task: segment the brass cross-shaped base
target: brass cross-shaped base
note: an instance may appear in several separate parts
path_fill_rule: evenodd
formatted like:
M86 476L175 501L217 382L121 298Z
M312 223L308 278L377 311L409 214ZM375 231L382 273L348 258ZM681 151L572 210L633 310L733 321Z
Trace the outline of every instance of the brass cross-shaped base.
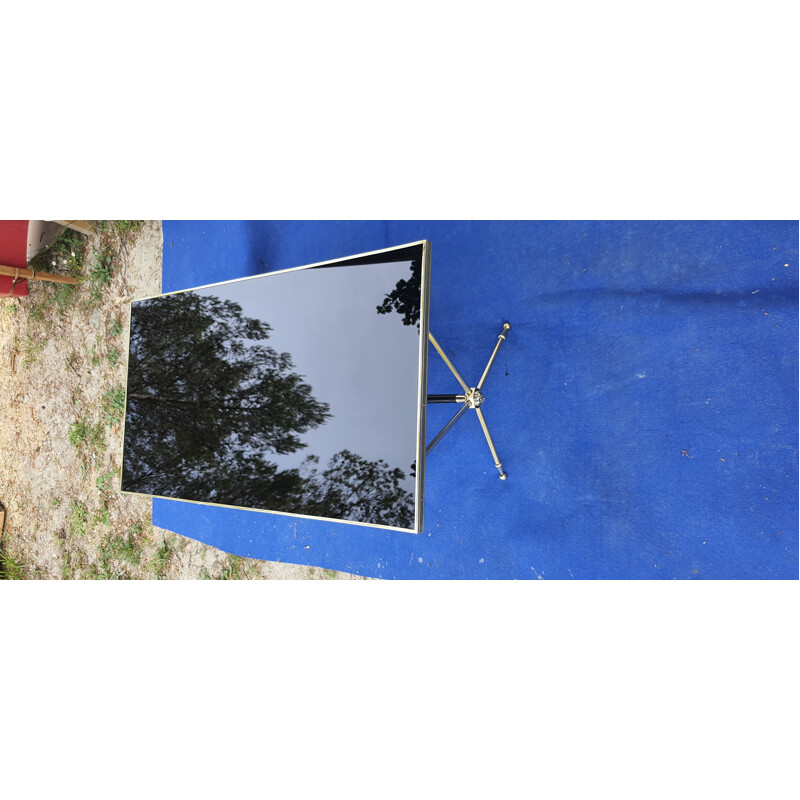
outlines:
M445 353L434 337L429 332L429 339L464 390L464 395L427 395L427 403L458 403L462 406L426 448L426 456L433 448L466 412L471 408L475 410L489 447L496 467L499 471L501 480L506 480L507 476L499 459L491 437L482 411L480 407L485 400L481 390L491 368L502 343L506 338L506 333L511 327L509 323L504 323L501 333L484 371L476 387L470 388Z

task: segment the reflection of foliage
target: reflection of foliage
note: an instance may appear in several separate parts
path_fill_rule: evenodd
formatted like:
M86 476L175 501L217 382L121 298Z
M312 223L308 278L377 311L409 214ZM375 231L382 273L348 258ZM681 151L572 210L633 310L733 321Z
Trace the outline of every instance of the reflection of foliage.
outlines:
M421 269L421 261L419 256L412 260L411 267L411 279L399 279L394 290L385 297L383 303L377 307L378 314L388 314L394 311L403 316L403 324L407 326L414 325L419 326L420 317Z
M369 461L347 450L343 450L333 455L321 476L317 469L311 469L303 499L303 513L315 516L328 516L362 522L407 528L412 526L414 521L413 495L401 488L400 483L405 477L403 470L390 468L383 460ZM307 462L316 462L315 457L310 457Z
M263 344L272 329L262 321L245 317L239 304L188 292L137 303L132 318L122 487L129 491L250 508L256 508L410 528L414 518L413 496L399 486L405 475L381 460L373 462L345 450L334 455L320 474L317 457L309 456L301 469L283 469L268 459L269 453L291 454L305 447L299 435L323 424L330 416L328 405L314 399L311 388L293 370L292 358Z
M167 486L173 496L210 499L230 488L233 498L216 502L237 502L250 493L244 484L263 488L276 482L276 467L254 454L259 452L292 453L304 446L298 435L325 422L330 408L313 397L311 387L292 371L291 356L259 343L269 337L270 326L258 320L243 317L239 304L189 293L147 300L137 304L132 321L125 447L125 488L142 493L162 494Z

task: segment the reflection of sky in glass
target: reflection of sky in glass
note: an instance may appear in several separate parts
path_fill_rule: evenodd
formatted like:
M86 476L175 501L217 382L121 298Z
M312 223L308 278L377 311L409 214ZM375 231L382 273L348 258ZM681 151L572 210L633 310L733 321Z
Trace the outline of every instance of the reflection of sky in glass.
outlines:
M413 493L416 485L409 471L416 457L418 396L419 336L416 326L405 326L397 313L378 315L377 307L400 279L410 278L411 261L350 266L311 268L261 277L194 291L199 295L211 295L240 304L246 317L260 318L273 328L266 344L279 352L290 352L297 373L305 377L316 399L329 404L332 416L325 424L300 436L306 447L293 454L267 456L282 469L298 467L307 455L317 455L321 470L336 452L347 449L369 460L384 459L392 468L398 467L407 475L402 487Z

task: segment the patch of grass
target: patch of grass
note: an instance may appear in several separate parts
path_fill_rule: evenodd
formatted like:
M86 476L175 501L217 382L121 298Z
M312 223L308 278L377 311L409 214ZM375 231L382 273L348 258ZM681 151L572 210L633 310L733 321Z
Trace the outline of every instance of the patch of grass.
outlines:
M96 488L104 495L110 494L113 489L112 483L115 476L119 473L119 469L116 468L100 475L96 479Z
M92 426L83 416L71 424L69 430L69 440L82 456L84 472L88 467L88 459L92 451L98 456L105 452L106 447L105 430L102 422Z
M5 307L8 314L14 314L17 312L18 306L17 304L9 301L7 302Z
M17 562L0 548L0 580L19 580L24 578L24 569L22 565Z
M72 538L76 537L81 538L86 534L91 527L88 510L84 503L77 501L73 501L70 508L71 517L69 531Z
M100 508L96 511L94 513L92 517L92 526L95 527L101 525L108 527L110 524L110 513L107 505L104 501Z
M114 580L130 578L129 568L138 566L141 561L141 544L130 531L127 535L108 535L98 548L98 562L90 568L88 576L95 579L109 579Z
M243 577L243 570L245 563L245 559L241 557L229 554L226 559L226 563L222 569L218 579L221 580L241 580Z
M139 566L141 559L141 546L132 535L125 536L119 536L112 540L112 548L113 554L123 562L131 566Z
M51 284L45 283L37 286L34 298L28 312L28 319L35 324L44 323L48 330L52 323L51 315L47 314L53 306L57 314L64 316L72 309L74 299L79 289L79 285L55 283Z
M167 541L166 536L162 541L161 545L156 551L148 563L148 570L157 578L162 579L168 567L175 549L175 543Z
M95 366L99 365L102 360L106 360L111 366L116 366L122 356L122 352L116 345L112 346L110 350L101 355L103 349L105 344L102 335L97 335L93 345L85 350L90 359L91 364Z
M119 235L124 236L130 233L136 233L140 231L143 225L143 221L112 220L112 226Z
M86 239L80 232L65 227L54 242L29 261L33 269L49 272L64 273L74 276L81 275L86 247Z
M56 284L53 297L57 312L61 315L65 315L71 307L78 289L78 285L64 284Z
M121 235L131 232L136 232L141 229L144 221L110 220L98 220L96 226L97 230L104 233L116 233Z
M74 578L75 572L71 562L71 555L69 551L65 549L62 549L62 559L61 576L62 580L70 580Z
M80 418L71 424L69 431L69 441L78 449L85 448L91 450L95 450L100 453L104 452L106 446L104 430L102 424L94 425L90 424L85 418Z
M84 574L87 567L86 555L80 550L74 548L68 549L62 545L62 557L61 576L62 580L70 580L75 579L79 571Z
M104 248L99 251L95 251L95 261L89 273L86 283L89 293L86 303L86 308L91 309L97 307L100 303L104 289L111 281L113 277L113 254L110 248Z
M104 394L101 401L101 413L104 423L110 427L116 426L121 420L125 410L125 389L121 385L117 385Z
M29 334L27 337L27 342L23 349L25 356L23 363L26 368L37 360L38 354L44 349L45 343L44 339L37 341Z
M113 270L113 256L110 249L104 249L98 252L95 252L96 258L88 277L91 284L102 287L111 282Z
M106 447L105 433L102 424L99 423L93 428L89 444L91 449L95 451L99 454L101 454L105 451Z
M55 497L51 497L49 503L52 508L56 508L60 507L61 503L62 502L60 498Z
M325 578L330 579L336 579L337 573L334 571L326 568L322 571Z
M106 353L105 358L113 368L119 361L121 354L120 349L114 347Z
M44 312L46 307L46 303L42 305L35 305L30 308L29 313L29 320L38 323L42 322L44 317Z
M85 445L88 441L91 435L92 426L84 419L80 418L71 424L69 430L69 441L75 448L79 448Z
M140 520L140 521L133 524L129 527L129 533L133 536L142 538L141 537L145 536L147 531L152 527L149 523Z
M86 245L86 239L82 234L66 227L54 242L30 260L29 264L34 270L77 277L82 274ZM43 282L36 287L35 295L36 301L29 306L29 319L36 323L47 321L45 314L53 305L59 315L64 315L69 311L80 288L79 285Z
M109 336L113 337L117 337L121 336L122 330L122 326L121 322L118 318L108 330Z

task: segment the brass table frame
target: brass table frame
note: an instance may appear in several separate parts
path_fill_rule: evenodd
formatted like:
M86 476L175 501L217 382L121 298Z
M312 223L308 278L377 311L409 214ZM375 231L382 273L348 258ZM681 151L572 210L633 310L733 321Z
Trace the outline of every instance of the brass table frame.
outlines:
M476 387L470 388L459 372L447 356L430 331L428 335L430 341L464 390L464 394L458 395L427 395L427 403L458 403L462 406L426 448L426 456L463 415L470 409L475 410L493 458L495 466L499 470L501 480L506 480L507 476L500 461L482 411L480 407L486 399L481 390L489 373L500 347L505 340L507 331L512 327L506 322L503 327L493 351L481 377Z

